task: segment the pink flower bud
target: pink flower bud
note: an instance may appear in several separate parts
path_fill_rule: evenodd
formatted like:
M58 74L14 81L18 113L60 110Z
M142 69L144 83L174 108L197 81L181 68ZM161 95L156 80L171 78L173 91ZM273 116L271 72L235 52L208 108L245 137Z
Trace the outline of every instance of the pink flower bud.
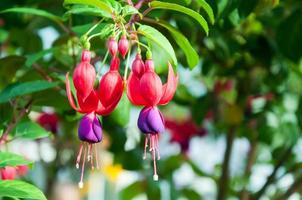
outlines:
M0 169L1 179L4 180L14 180L16 175L16 169L14 167L8 166L2 169Z
M154 71L154 63L152 59L147 59L145 62L145 70L148 71Z
M107 44L109 51L112 56L115 56L117 52L118 48L118 45L116 40L112 37L110 37Z
M132 64L132 70L133 74L139 78L142 76L145 71L145 65L141 58L141 55L139 54L137 54L135 59Z
M118 44L118 49L123 58L125 58L126 53L127 54L129 47L129 43L125 35L123 35L120 40Z

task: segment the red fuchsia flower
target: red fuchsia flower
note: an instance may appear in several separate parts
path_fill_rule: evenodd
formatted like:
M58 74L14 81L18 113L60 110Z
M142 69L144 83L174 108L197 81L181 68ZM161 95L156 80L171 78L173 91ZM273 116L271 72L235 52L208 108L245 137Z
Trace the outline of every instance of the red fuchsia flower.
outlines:
M117 57L113 57L109 71L104 75L100 81L98 90L94 88L94 83L96 78L96 74L93 66L89 64L90 58L90 52L87 50L83 50L81 62L74 71L73 80L75 86L78 106L76 104L70 88L69 73L66 74L66 89L69 102L72 108L78 112L85 114L83 118L81 119L78 131L78 137L83 143L81 144L76 163L76 167L79 168L82 155L84 151L82 166L81 179L78 187L83 188L83 178L86 156L88 153L87 159L91 164L92 169L94 169L94 159L92 155L92 149L96 146L93 144L99 143L102 139L102 129L101 124L96 115L97 114L104 116L110 114L118 104L123 92L123 81L118 71L119 67L119 60ZM98 168L97 153L95 149L96 168Z
M201 137L206 135L207 131L203 128L198 126L194 123L192 119L187 119L181 122L177 122L174 120L165 118L165 122L166 128L170 130L171 136L171 142L175 142L179 144L182 152L186 153L189 148L189 143L192 137L196 136L200 136Z
M138 120L138 128L147 136L145 137L144 160L146 157L146 150L149 142L150 144L150 150L152 154L153 163L154 167L154 172L153 179L158 180L157 170L156 165L156 158L160 159L159 155L158 140L159 136L158 135L159 133L164 131L164 120L162 115L160 111L157 107L157 105L164 105L168 103L173 97L176 90L178 80L178 76L175 76L173 69L170 63L168 65L169 70L168 75L167 83L163 85L159 76L155 73L154 68L153 59L148 59L145 63L145 65L141 64L140 59L141 59L138 55L132 66L132 71L129 76L128 80L127 89L127 93L128 97L132 104L144 107L140 113Z
M26 165L19 165L21 166L17 166L16 169L19 176L24 176L28 173L29 169L30 168Z
M41 113L37 119L37 122L43 127L47 130L53 133L57 133L58 129L58 116L54 113L49 113L43 112L45 113Z
M118 45L118 49L123 58L125 58L126 54L128 53L129 47L129 43L126 37L126 35L122 35L119 41Z
M15 167L14 167L9 166L5 167L1 169L0 168L1 178L3 180L14 180L17 175L17 172Z
M115 41L114 37L110 37L107 43L107 47L109 51L112 56L116 56L118 49L118 44L116 40Z

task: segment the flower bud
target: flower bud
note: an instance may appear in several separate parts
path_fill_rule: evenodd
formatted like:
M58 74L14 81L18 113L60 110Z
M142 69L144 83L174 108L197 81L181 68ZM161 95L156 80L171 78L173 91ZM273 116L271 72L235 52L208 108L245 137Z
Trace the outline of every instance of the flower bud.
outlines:
M135 75L139 78L142 76L145 71L145 65L141 58L141 55L139 54L137 54L135 59L132 64L132 71L134 74Z
M153 73L154 69L154 63L152 59L147 59L145 62L145 70L148 71L152 71Z
M109 51L112 56L115 56L117 52L118 48L118 46L117 41L113 38L115 37L110 37L107 44L108 48Z
M16 175L16 168L10 166L6 166L8 167L5 167L1 169L0 168L1 179L4 180L14 180Z
M123 35L119 41L118 45L118 49L123 58L125 58L126 55L129 49L129 43L126 37L126 35Z

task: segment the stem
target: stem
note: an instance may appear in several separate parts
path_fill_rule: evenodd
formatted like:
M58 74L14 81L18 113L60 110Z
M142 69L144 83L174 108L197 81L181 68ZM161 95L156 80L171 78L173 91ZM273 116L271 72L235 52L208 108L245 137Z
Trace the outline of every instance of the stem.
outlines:
M104 18L102 19L89 29L84 35L89 35L98 25L104 21Z
M134 40L134 42L135 42L139 45L140 45L144 47L149 51L151 51L151 49L146 45L142 43L137 40Z
M268 177L266 182L261 189L257 192L255 194L252 198L254 200L258 200L265 192L267 188L270 184L274 182L275 178L276 175L279 168L286 162L289 157L288 154L290 154L293 147L293 145L286 149L285 151L281 157L277 162L273 171L269 177Z
M104 65L108 57L109 53L109 51L107 50L103 60L100 67L99 68L97 73L97 77L101 76L100 75L100 71L101 69Z
M245 168L244 177L247 178L248 181L251 174L251 170L254 162L255 162L257 149L257 144L258 144L256 139L253 139L250 143L250 148L247 157L247 163ZM246 188L246 186L245 185L241 193L241 200L249 200L249 194Z
M14 129L17 124L25 115L28 111L33 101L31 98L28 102L20 112L17 117L14 115L11 121L7 127L7 128L1 136L0 139L0 146L3 143L5 143L5 141L9 133Z
M130 45L129 51L127 57L127 59L125 69L124 78L124 82L126 82L127 78L127 74L129 66L130 57L131 53L131 47Z
M233 145L234 140L235 136L235 131L234 127L229 128L229 132L227 134L226 148L224 156L224 159L222 167L222 173L218 183L218 191L217 200L225 200L227 196L227 192L229 187L229 164L231 156Z

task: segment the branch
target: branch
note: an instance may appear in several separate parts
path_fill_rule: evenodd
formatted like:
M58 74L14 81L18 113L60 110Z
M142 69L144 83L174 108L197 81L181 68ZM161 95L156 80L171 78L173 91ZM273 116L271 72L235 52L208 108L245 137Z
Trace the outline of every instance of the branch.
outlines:
M261 189L257 192L255 194L252 198L254 200L258 200L265 192L267 188L270 184L274 182L275 178L276 175L279 168L285 163L289 156L287 155L290 154L293 147L293 145L292 145L285 151L281 157L277 162L275 166L273 171L269 177L268 177L266 182Z
M31 98L28 102L20 112L19 114L18 112L18 116L14 116L16 115L14 114L11 121L2 135L1 134L0 141L0 145L4 143L5 143L6 139L7 139L8 135L15 127L18 122L23 118L30 108L31 105L33 101Z
M217 200L225 200L227 196L227 192L229 187L229 164L231 156L234 139L235 135L235 130L232 126L227 134L226 148L224 156L224 159L222 167L222 172L221 176L219 180L218 187L218 191Z
M302 176L300 177L291 185L287 191L278 197L277 196L275 200L285 200L289 199L289 198L293 193L302 191Z
M250 143L250 146L249 151L247 157L247 163L245 168L244 177L248 179L250 179L249 178L251 174L251 170L256 158L257 147L258 143L257 144L257 139L253 139ZM249 194L246 188L246 186L245 185L241 193L241 200L249 200Z

